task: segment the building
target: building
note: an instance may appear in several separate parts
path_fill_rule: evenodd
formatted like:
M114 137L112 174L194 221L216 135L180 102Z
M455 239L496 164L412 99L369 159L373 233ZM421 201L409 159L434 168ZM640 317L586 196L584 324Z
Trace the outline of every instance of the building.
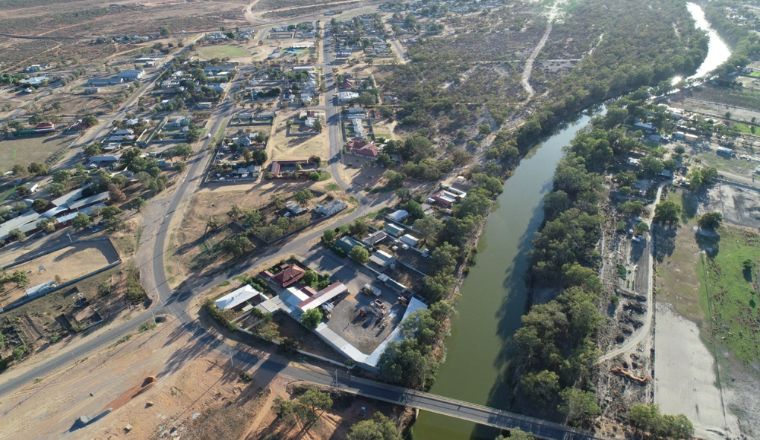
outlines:
M214 303L219 310L225 310L246 311L252 308L259 303L267 299L263 294L254 288L247 284L218 299Z
M325 204L319 204L314 207L314 212L324 217L328 217L334 215L343 210L348 206L343 201L337 200L333 200Z
M145 74L145 71L141 69L130 69L121 72L117 74L117 77L123 80L123 81L130 82L139 80L143 78Z
M368 142L362 139L355 138L349 141L346 146L347 151L351 154L358 156L374 159L379 155L380 151L376 145L374 141Z
M418 245L420 240L417 238L409 234L404 234L400 239L401 242L415 249Z
M290 263L280 266L280 269L275 275L268 271L263 273L283 288L286 288L296 283L302 279L305 274L305 269L295 264Z
M344 236L335 243L335 245L337 248L346 254L349 254L355 246L361 246L363 247L362 243L350 236Z
M401 223L409 217L409 212L403 209L399 209L390 214L387 215L387 218L392 221L397 223Z
M359 94L355 92L349 91L341 91L343 92L338 92L336 96L339 103L344 104L349 102L359 97Z
M285 203L286 215L295 216L301 215L308 210L295 201L291 200Z
M383 269L388 267L392 267L395 261L394 256L382 250L376 250L370 257L370 262L374 264Z
M388 237L388 233L384 231L376 231L363 239L362 241L365 245L370 246L375 246L383 241Z
M405 229L392 223L386 223L384 227L384 231L388 234L394 237L398 237L402 235L404 233Z

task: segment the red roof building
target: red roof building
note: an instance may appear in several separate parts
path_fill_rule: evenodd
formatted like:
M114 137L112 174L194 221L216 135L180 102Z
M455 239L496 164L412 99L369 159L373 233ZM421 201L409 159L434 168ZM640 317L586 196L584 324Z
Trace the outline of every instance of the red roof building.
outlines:
M283 288L286 288L296 283L302 279L305 274L305 270L299 266L292 264L287 264L277 273L273 275L266 273Z
M375 145L374 141L368 142L362 139L354 138L347 143L346 147L349 153L356 155L371 158L377 158L380 152L379 148Z

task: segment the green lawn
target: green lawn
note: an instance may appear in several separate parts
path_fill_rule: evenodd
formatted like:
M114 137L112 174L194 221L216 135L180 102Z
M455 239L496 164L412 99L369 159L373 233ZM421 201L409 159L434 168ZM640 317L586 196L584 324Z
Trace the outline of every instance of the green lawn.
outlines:
M755 78L760 78L760 71L754 71L748 76Z
M250 56L249 52L242 47L230 45L213 45L209 46L204 46L196 48L196 52L200 58L206 59L223 58L238 58Z
M760 127L750 124L738 122L735 122L730 125L741 133L750 134L760 134Z
M705 336L726 347L740 360L750 362L760 359L760 285L757 278L760 273L760 234L730 227L721 227L720 232L719 249L716 255L711 258L705 255L701 256L697 269L700 282L700 302L707 315ZM746 273L743 269L743 263L747 259L754 263L753 273Z

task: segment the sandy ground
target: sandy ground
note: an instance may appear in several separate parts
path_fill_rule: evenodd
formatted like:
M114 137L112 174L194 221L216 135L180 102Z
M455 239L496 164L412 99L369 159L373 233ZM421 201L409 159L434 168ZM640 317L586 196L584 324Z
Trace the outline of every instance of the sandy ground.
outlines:
M212 352L209 345L196 343L190 332L183 332L171 319L154 329L134 332L128 341L113 344L101 352L84 359L66 369L27 386L13 395L3 396L0 402L0 439L27 438L26 433L35 432L35 439L97 439L126 438L147 439L175 427L181 432L193 421L209 410L225 406L236 400L248 401L255 398L258 390L256 384L241 382L240 377L241 365L231 364L228 356ZM81 415L96 416L110 408L112 412L84 428L74 429L74 423ZM144 387L145 378L156 377L156 382ZM231 438L227 437L200 437L205 438ZM255 413L251 411L249 415L252 419ZM124 429L131 426L129 433Z
M96 242L94 243L76 244L42 256L23 264L8 269L10 270L27 272L29 281L28 287L36 286L51 281L66 282L87 274L104 267L118 258L112 246L106 242ZM24 294L24 289L14 289L0 295L0 300L4 303L12 302Z
M668 305L659 303L656 307L655 360L655 401L664 413L684 414L693 422L697 436L709 439L733 438L739 434L738 419L723 405L729 398L727 389L722 391L717 385L716 364L712 354L700 339L698 326L674 313Z

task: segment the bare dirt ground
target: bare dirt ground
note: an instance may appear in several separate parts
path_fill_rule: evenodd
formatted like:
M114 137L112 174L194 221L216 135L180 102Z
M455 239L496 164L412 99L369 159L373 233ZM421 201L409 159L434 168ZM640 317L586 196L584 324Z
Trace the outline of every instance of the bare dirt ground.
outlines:
M716 211L721 212L725 221L729 223L752 228L760 228L760 191L752 190L729 184L725 184L721 183L714 186L709 193L709 202L705 209L707 211Z
M716 374L716 364L712 354L700 338L698 326L673 312L668 304L658 304L656 308L657 329L655 335L655 372L655 401L664 413L673 414L685 414L694 424L697 435L702 438L714 439L733 438L739 434L738 419L723 406L727 403L729 391L716 385L721 380Z
M95 271L106 266L110 263L117 260L118 256L114 248L107 241L76 243L71 246L49 253L17 266L14 266L8 270L27 272L30 287L51 281L60 283L72 280ZM0 294L0 301L5 304L14 301L24 294L23 289L15 289Z

